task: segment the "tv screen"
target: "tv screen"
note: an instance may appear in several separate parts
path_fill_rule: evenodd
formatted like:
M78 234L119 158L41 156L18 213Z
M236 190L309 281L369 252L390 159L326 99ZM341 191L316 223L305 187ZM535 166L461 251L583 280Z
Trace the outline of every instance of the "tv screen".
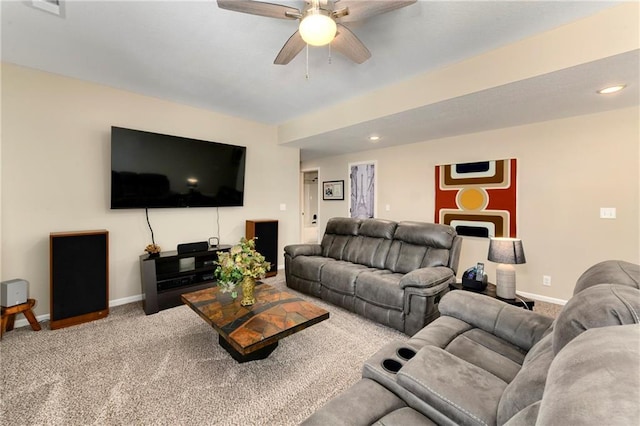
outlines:
M225 206L243 206L246 147L218 143L116 127L111 127L111 209L134 208L216 207Z

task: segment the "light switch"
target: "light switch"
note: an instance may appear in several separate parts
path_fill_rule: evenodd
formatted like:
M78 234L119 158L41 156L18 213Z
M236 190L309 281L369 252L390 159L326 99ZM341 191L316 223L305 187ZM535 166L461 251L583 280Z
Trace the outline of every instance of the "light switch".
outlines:
M391 206L388 204L385 205L385 210L388 211L392 210L391 209Z
M280 203L280 210L282 211L286 211L286 204L282 203L281 205Z
M600 208L600 218L605 219L615 219L616 217L616 208L610 207L602 207L604 208Z

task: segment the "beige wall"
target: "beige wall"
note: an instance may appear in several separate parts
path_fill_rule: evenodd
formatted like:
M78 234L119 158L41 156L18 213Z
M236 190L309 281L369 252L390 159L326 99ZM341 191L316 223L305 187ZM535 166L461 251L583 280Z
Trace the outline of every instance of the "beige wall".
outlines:
M281 254L283 245L299 241L298 211L299 149L277 146L277 127L266 125L24 68L3 64L2 68L1 247L0 279L24 278L30 282L30 297L37 299L36 315L49 313L49 236L50 232L96 229L107 229L110 233L110 300L132 299L141 294L138 257L151 239L143 210L110 210L110 129L111 125L247 146L247 167L244 208L219 208L221 243L234 243L243 235L245 219L270 218L280 220L279 243ZM194 208L190 209L151 209L150 216L156 241L164 250L175 250L179 242L205 241L217 233L216 208ZM286 211L280 211L280 203L288 206Z
M344 179L348 186L348 162L377 161L378 183L378 206L377 217L395 220L414 220L432 222L434 218L434 165L507 158L518 158L518 236L523 240L527 263L516 266L518 290L558 302L569 299L576 279L590 264L607 259L622 259L639 263L640 216L639 211L639 108L625 109L467 135L305 162L302 169L319 168L319 181ZM465 237L460 262L461 271L481 260L485 263L490 280L495 280L495 264L487 261L488 240ZM320 232L324 231L327 219L336 216L348 216L348 200L343 201L320 201ZM599 207L616 207L618 219L614 220L599 219ZM542 286L542 275L549 275L553 278L551 287Z

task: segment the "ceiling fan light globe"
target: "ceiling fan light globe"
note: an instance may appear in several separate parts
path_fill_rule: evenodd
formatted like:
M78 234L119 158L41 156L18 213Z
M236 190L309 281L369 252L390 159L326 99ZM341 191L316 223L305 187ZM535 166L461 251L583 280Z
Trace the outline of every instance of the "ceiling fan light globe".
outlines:
M306 15L302 20L299 26L299 32L303 40L308 44L314 46L322 46L330 43L335 37L337 29L335 21L330 17L320 11L313 11Z

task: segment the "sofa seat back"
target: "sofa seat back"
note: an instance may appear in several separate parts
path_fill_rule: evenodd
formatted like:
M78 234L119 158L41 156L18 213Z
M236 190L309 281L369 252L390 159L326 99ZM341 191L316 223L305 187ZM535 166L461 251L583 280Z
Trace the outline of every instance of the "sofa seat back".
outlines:
M613 283L620 285L628 286L636 289L640 289L640 265L620 260L607 260L596 264L587 269L579 278L576 283L573 294L577 294L583 290L592 286L604 283Z
M385 268L397 273L405 274L417 269L426 267L445 266L449 265L451 251L456 233L450 226L435 224L405 221L398 224L394 234L392 243L385 262Z
M397 225L397 223L391 221L379 219L367 219L362 221L358 231L358 235L354 237L350 240L343 253L343 259L350 262L378 269L384 269L385 263Z
M352 218L333 218L328 221L321 244L322 252L322 256L332 258L338 260L342 260L347 246L352 239L358 235L361 220Z
M499 425L507 422L519 412L545 398L544 394L548 379L550 367L559 353L572 341L587 330L591 329L634 324L640 328L640 290L624 284L599 284L587 288L572 297L562 310L549 333L531 348L519 372L506 388L500 401L497 418ZM599 377L608 374L603 367L602 373L593 372L594 376ZM601 380L593 379L596 386ZM589 388L583 392L592 392Z

